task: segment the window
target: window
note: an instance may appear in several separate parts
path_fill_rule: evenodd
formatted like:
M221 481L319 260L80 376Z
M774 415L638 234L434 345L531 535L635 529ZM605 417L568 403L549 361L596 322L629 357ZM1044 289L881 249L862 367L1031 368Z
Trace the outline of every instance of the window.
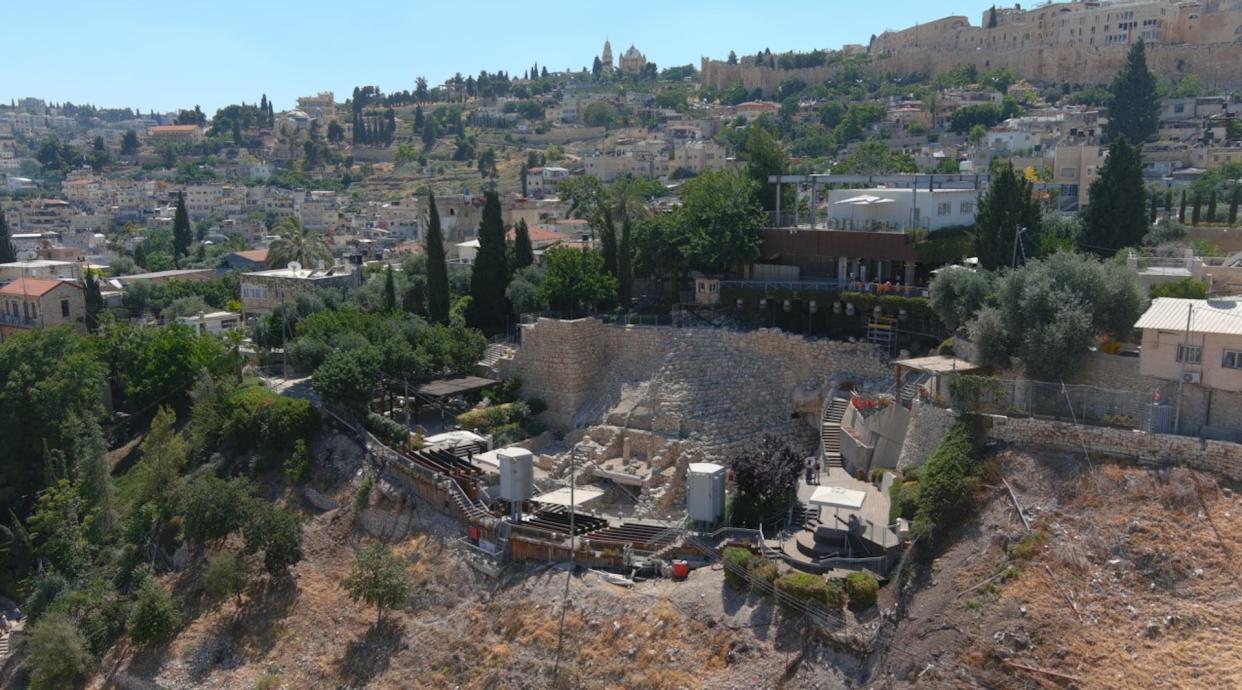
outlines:
M70 313L70 305L68 299L61 299L60 304L62 317L69 317Z
M1177 347L1176 357L1176 361L1180 363L1191 364L1200 364L1202 356L1202 346L1187 346L1180 343Z
M952 214L952 206L951 202L939 202L938 205L937 214L942 217L944 216L948 216Z
M960 202L960 215L971 215L974 211L974 202Z
M1242 351L1232 350L1225 350L1223 355L1222 366L1223 368L1234 369L1242 369Z

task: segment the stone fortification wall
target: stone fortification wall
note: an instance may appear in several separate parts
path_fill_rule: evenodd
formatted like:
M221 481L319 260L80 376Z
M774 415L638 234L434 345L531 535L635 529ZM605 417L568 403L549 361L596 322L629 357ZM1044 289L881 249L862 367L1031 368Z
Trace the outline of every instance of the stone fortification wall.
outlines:
M1084 445L1093 453L1157 462L1170 465L1180 465L1211 472L1235 481L1242 480L1242 445L1227 442L1104 427L1079 426L1072 423L1038 419L988 416L991 426L988 436L1007 442L1081 454Z
M882 76L890 73L932 75L951 70L963 64L973 64L981 70L1004 67L1020 78L1036 82L1086 84L1108 84L1125 62L1127 46L1045 46L1041 45L1007 50L992 48L912 48L874 57L861 68L870 76ZM1172 76L1193 73L1210 86L1223 90L1242 88L1242 71L1231 67L1242 62L1242 42L1215 44L1154 45L1147 48L1148 64L1156 74ZM795 78L810 83L821 83L835 77L841 69L839 65L787 70L748 65L730 65L721 61L704 60L702 64L702 81L705 86L726 89L739 82L748 90L761 89L765 96L774 96L784 80Z
M513 361L504 363L503 374L521 376L525 396L542 398L549 405L544 421L561 430L590 426L606 418L611 423L649 430L668 437L697 440L709 454L726 454L752 442L764 433L774 433L794 443L801 452L812 452L817 446L814 428L795 414L802 402L794 392L809 383L825 391L830 377L882 382L892 376L878 349L866 344L806 339L770 329L744 333L717 330L613 326L591 319L560 321L546 319L523 328L523 343Z

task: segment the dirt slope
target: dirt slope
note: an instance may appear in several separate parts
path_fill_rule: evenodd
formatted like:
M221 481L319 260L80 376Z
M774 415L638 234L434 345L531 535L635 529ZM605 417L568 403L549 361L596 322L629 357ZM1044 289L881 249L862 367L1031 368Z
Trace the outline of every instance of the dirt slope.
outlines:
M1038 536L1029 536L1005 488L997 486L978 517L932 567L919 570L913 586L918 590L872 685L877 688L952 687L1209 688L1242 688L1242 621L1237 557L1242 548L1242 501L1211 477L1182 469L1160 472L1108 463L1092 466L1081 459L1010 451L1000 458L1000 469L1033 522Z

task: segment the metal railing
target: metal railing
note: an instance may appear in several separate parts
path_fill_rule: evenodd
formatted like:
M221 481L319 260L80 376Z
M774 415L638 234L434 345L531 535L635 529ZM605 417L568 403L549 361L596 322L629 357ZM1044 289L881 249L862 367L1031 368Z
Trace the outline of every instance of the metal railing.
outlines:
M809 210L789 211L782 210L779 214L774 211L767 211L767 219L771 228L812 229L812 223L815 230L913 235L928 232L928 225L924 222L915 224L905 221L897 221L840 217L833 216L825 210L817 210L813 216Z
M814 292L851 292L912 297L928 297L930 288L924 286L902 285L887 283L864 282L855 280L832 280L808 280L786 281L764 280L720 280L721 288L745 289L784 290Z

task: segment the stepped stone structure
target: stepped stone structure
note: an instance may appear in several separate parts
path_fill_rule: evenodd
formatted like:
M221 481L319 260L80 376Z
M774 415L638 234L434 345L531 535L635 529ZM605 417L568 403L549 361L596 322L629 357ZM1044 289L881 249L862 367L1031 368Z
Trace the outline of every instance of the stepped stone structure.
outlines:
M568 321L545 319L523 327L522 345L513 359L500 362L505 376L520 376L526 396L543 399L548 405L545 422L563 431L602 423L649 431L668 438L695 440L709 456L733 453L767 432L782 436L801 452L812 453L817 446L818 401L807 401L808 391L827 390L827 380L886 381L892 376L880 350L869 344L806 339L776 330L734 332L717 330L605 325L594 318Z

